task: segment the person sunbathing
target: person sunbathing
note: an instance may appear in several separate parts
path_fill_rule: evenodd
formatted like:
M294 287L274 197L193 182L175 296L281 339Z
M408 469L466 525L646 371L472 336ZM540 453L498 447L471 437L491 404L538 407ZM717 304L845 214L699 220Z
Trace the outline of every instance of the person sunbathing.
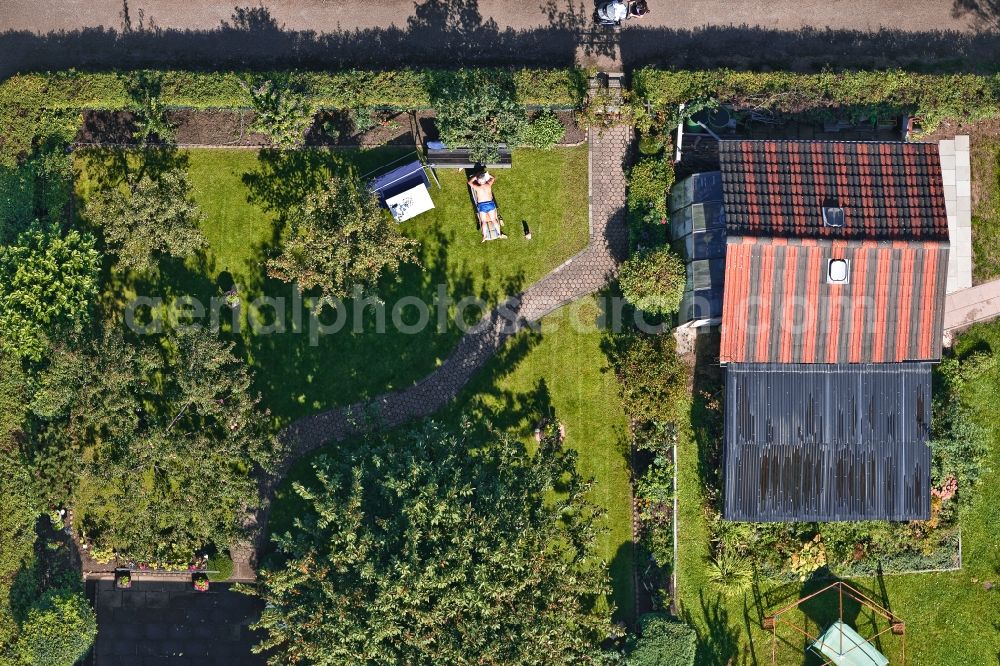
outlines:
M481 229L483 236L483 241L506 238L499 228L504 224L498 213L498 209L493 197L492 187L496 179L486 171L482 174L476 175L468 179L468 185L472 188Z

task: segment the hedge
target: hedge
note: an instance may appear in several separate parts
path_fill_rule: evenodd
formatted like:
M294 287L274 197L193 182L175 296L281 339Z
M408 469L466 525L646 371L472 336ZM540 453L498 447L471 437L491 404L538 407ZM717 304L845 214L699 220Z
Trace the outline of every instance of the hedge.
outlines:
M134 106L126 88L130 72L82 72L67 70L53 73L16 75L0 85L0 165L12 166L18 157L28 152L37 138L46 135L64 143L76 133L82 110L121 110ZM398 110L415 110L433 108L432 85L436 77L450 75L447 71L402 69L393 71L348 70L328 72L285 72L255 73L256 77L273 76L287 77L290 84L302 89L307 99L318 109L344 109L371 107ZM165 106L179 108L249 108L250 102L241 85L247 74L238 72L200 72L167 70L157 72L160 84L159 99ZM529 107L576 108L582 104L586 90L587 72L576 69L494 69L495 76L512 76L519 102Z
M426 109L432 106L428 84L437 72L405 69L392 71L295 72L291 74L271 73L289 77L289 81L303 89L308 99L317 107L342 109L373 106L401 110ZM127 73L88 73L68 70L56 73L17 75L0 84L0 104L25 108L118 110L131 105L126 89ZM240 84L246 75L238 72L218 72L162 71L160 99L166 106L194 108L246 108L250 102ZM495 70L498 76L509 73L513 76L519 99L524 105L573 108L581 103L585 92L586 72L571 69L543 70ZM257 77L267 77L269 73L257 73Z
M670 71L645 67L633 75L633 91L657 113L671 113L681 103L697 99L710 98L742 108L760 108L782 113L798 113L818 109L841 107L882 107L911 112L922 118L924 130L932 130L944 119L952 118L973 121L996 117L1000 106L1000 75L954 74L923 74L898 70L841 72L828 71L816 74L803 74L791 72L750 72L725 69L695 71L685 70Z

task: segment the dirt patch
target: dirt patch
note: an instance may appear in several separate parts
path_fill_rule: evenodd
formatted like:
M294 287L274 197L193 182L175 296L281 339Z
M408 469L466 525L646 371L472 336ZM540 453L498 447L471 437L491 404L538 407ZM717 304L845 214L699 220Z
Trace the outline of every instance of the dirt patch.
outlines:
M247 110L235 110L221 109L199 110L182 109L169 112L168 118L175 127L176 142L180 145L257 146L268 145L269 141L266 135L250 131L250 126L255 116L254 112Z
M358 120L346 111L323 111L317 114L305 137L305 146L347 147L414 146L439 138L434 111L399 112L374 110L361 121L363 128L358 128ZM254 111L237 109L176 109L168 112L167 116L174 129L174 140L177 146L233 146L258 147L271 145L266 135L254 132L250 128L255 116ZM82 124L74 138L77 145L103 145L134 146L139 145L133 137L137 129L135 114L129 111L91 111L84 111ZM567 130L560 145L578 145L587 140L586 131L576 125L573 111L555 111L556 115Z

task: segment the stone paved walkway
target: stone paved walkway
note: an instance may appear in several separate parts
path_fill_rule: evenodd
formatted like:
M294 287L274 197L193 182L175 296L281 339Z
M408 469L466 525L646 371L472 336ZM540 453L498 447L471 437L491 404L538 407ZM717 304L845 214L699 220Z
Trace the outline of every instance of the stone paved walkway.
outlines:
M945 343L949 345L954 334L976 323L992 320L1000 317L1000 279L951 293L947 294L946 299L944 321Z

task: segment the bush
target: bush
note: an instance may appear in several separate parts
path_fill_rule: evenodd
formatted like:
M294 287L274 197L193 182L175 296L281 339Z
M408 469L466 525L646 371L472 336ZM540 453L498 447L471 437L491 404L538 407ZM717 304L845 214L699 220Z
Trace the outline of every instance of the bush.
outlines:
M940 488L949 478L957 480L959 491L958 496L961 501L968 501L972 496L971 489L976 486L983 472L989 449L988 440L989 432L980 422L967 404L965 396L971 384L990 378L996 381L999 369L998 356L976 353L960 361L954 358L945 359L938 368L939 384L935 396L933 415L933 436L930 444L933 453L932 466L932 484Z
M672 316L678 312L686 285L686 270L684 262L669 246L639 250L623 263L619 277L620 286L625 298L636 307L651 314L666 316Z
M207 570L217 572L209 574L209 580L215 582L224 582L231 578L234 570L234 564L231 558L227 554L219 553L209 559L207 563Z
M611 337L607 342L606 349L610 362L618 377L626 414L637 422L676 422L678 407L686 404L687 383L688 375L687 368L677 356L674 338L670 335L648 335L633 331Z
M556 115L549 110L540 114L524 127L518 139L519 145L537 148L549 149L561 141L565 135L565 127Z
M60 589L47 592L31 609L22 627L18 643L18 654L24 663L31 666L72 666L88 652L96 636L97 630L96 615L86 599L81 593Z
M313 121L313 111L302 91L295 86L288 76L268 78L248 78L244 85L244 89L249 97L255 116L250 130L267 135L274 146L285 148L296 147L303 142L305 133Z
M674 182L674 174L673 165L665 159L646 158L641 160L632 167L629 174L627 201L630 210L643 214L646 221L657 223L664 221L667 214L667 198L669 190Z
M159 72L147 71L140 71L127 78L126 87L128 93L132 100L135 117L136 131L134 138L144 145L155 141L170 142L174 140L174 128L166 116L166 107L161 98L162 76Z
M373 107L362 107L349 110L349 115L354 128L356 132L361 133L367 132L378 125L378 121L375 117L376 109Z
M40 361L48 348L51 335L68 331L81 331L88 322L91 303L98 291L100 256L94 247L94 238L73 230L63 237L57 228L36 227L18 236L16 244L0 249L0 347L16 357Z
M642 135L638 143L639 152L643 155L648 156L657 156L664 148L665 143L663 136L657 133L646 132Z
M738 597L747 593L752 589L754 572L751 560L729 548L722 548L708 562L706 568L706 576L709 583L725 596L730 597Z
M696 657L697 637L695 630L689 625L659 613L650 613L639 617L640 637L631 637L626 648L625 666L693 666Z

